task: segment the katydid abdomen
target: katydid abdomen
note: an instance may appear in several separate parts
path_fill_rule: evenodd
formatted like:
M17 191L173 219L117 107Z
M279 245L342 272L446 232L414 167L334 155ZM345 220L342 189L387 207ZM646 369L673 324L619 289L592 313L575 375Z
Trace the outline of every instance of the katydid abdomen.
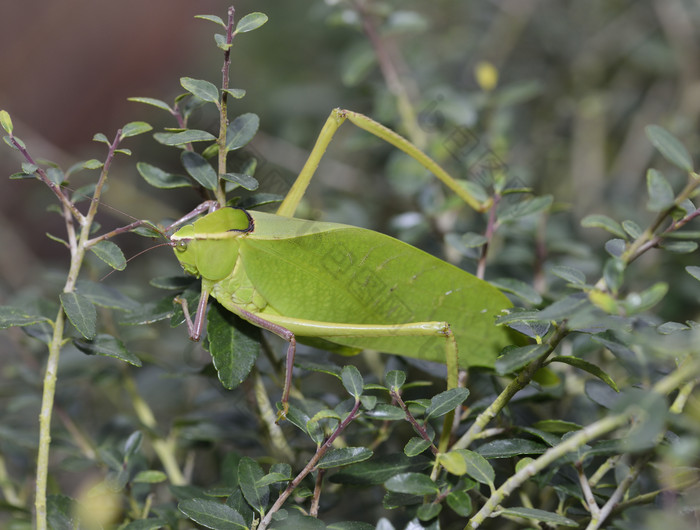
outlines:
M174 241L187 241L187 252L175 252L186 269L202 276L204 288L226 308L244 317L246 311L283 326L300 337L313 336L344 346L374 350L445 363L445 338L436 335L392 336L365 336L352 329L352 324L395 325L422 322L447 322L456 337L461 367L477 366L492 367L500 349L514 341L508 330L495 325L495 316L512 305L503 294L485 281L416 248L381 233L341 224L313 222L258 212L248 212L254 223L251 231L239 210L224 207L183 228L172 237ZM325 332L322 326L308 326L308 322L327 323L332 332Z

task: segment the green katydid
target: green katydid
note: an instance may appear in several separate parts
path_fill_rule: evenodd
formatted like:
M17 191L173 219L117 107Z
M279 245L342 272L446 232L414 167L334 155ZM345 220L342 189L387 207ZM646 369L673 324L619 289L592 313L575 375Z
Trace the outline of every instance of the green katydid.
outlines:
M369 349L448 364L448 387L456 386L458 367L492 367L500 350L513 341L508 330L495 326L495 315L512 305L502 293L485 281L416 248L383 234L347 225L291 218L333 133L346 118L398 146L424 165L477 208L483 207L432 160L399 135L362 115L336 109L329 118L305 166L276 214L223 207L212 201L204 203L176 223L182 224L207 211L206 215L181 228L170 237L176 256L187 273L202 277L200 302L193 322L184 300L180 299L191 338L197 341L201 335L208 296L212 296L228 310L257 326L271 331L288 341L286 376L282 402L285 412L289 396L296 337L322 339L333 344L358 349Z

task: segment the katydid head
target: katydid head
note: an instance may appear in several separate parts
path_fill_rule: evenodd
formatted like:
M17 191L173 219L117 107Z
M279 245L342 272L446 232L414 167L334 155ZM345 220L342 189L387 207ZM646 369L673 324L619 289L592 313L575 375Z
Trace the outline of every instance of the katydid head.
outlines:
M245 210L229 207L225 207L210 213L190 224L183 226L169 238L176 255L186 273L214 281L221 280L230 274L236 262L238 254L238 238L253 231L254 225L252 218Z

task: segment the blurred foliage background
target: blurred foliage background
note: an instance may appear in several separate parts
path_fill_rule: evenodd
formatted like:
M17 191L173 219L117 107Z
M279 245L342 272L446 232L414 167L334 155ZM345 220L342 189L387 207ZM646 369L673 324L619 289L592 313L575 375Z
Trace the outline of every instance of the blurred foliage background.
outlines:
M646 124L662 124L697 154L700 101L700 4L691 0L500 0L469 2L458 0L367 2L414 110L428 149L466 179L486 154L499 162L512 181L554 195L557 205L547 224L550 257L559 251L583 270L600 272L603 232L580 228L578 221L587 214L601 213L646 224L644 176L650 163L664 170L671 181L682 176L656 156L643 131ZM42 0L33 2L4 2L0 9L0 106L12 114L17 131L35 156L69 166L77 160L103 156L100 148L89 140L96 131L112 137L117 128L131 120L145 120L158 128L175 125L157 109L125 101L128 96L147 96L170 100L182 91L177 80L184 75L219 82L221 59L215 48L209 24L191 17L202 12L223 15L230 2L169 0L58 3ZM262 29L233 43L231 85L248 91L247 97L231 104L232 114L255 111L261 118L260 132L246 151L259 159L258 179L280 194L300 168L329 111L336 106L360 111L407 134L359 17L341 1L299 0L292 2L239 0L235 4L238 16L263 10L271 19ZM429 228L395 216L425 209L436 192L393 157L392 149L345 126L310 190L305 215L374 227L432 248ZM243 401L232 408L215 380L189 378L173 396L171 379L199 372L207 363L206 353L186 342L184 330L170 331L164 326L127 331L146 367L135 371L142 392L164 425L177 416L184 440L189 437L195 451L213 440L253 446L259 441L242 437L231 426L249 421ZM32 181L3 181L0 207L0 304L9 303L22 291L57 289L62 278L50 271L65 267L64 249L43 236L56 222L43 208L53 200L48 190ZM130 405L115 398L122 390L97 395L89 386L98 383L103 390L118 381L116 360L89 359L76 352L66 355L59 375L57 461L71 452L61 455L61 429L71 431L71 417L82 417L99 441L119 438L133 431ZM24 342L15 328L12 342L1 335L0 399L13 424L0 427L0 440L13 476L31 476L33 463L28 460L39 402L41 347ZM197 198L175 191L153 195L134 168L139 159L168 168L167 151L144 135L126 146L141 154L138 159L122 159L113 168L105 202L133 217L159 220L188 211ZM140 299L133 278L142 274L144 292L149 277L177 273L179 268L167 249L152 252L106 280L112 285L130 284L130 294ZM528 261L539 240L534 226L522 226L520 238L495 265L536 286L538 273ZM674 277L662 311L668 319L697 318L699 288L691 277ZM645 256L639 273L663 277L665 271L698 261L697 253L670 257ZM493 90L479 83L475 72L484 61L494 66L499 78ZM0 173L10 175L19 163L8 149L0 151ZM118 213L103 208L103 225L117 226L130 221ZM456 131L473 148L456 156L449 147ZM173 347L151 352L149 340L160 334L170 338ZM129 254L149 246L126 235L119 242ZM197 458L196 475L214 473L214 459ZM198 115L194 128L215 128L215 114ZM70 473L64 477L69 490L77 488ZM33 397L19 388L35 388ZM395 171L384 173L387 161Z

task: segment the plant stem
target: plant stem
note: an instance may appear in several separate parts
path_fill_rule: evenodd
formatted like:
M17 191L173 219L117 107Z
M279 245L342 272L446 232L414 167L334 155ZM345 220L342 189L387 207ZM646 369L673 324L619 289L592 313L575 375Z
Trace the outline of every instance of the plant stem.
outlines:
M125 374L125 388L129 394L132 404L137 415L142 424L152 433L152 441L153 448L161 462L171 484L176 485L184 485L188 482L179 467L175 454L176 448L176 441L174 435L164 439L156 435L157 423L152 411L140 394L133 379L129 374Z
M567 454L577 450L590 441L620 427L629 421L637 412L637 405L632 405L622 412L617 414L608 416L583 428L559 444L549 449L542 455L505 481L491 496L481 509L469 522L464 530L478 528L498 507L500 503L527 480ZM700 361L686 362L673 372L657 382L652 388L651 392L666 395L684 384L687 380L695 378L700 368ZM615 501L620 499L622 494L631 485L631 481L625 480L617 487ZM600 521L609 514L615 503L610 503L611 497L605 507L601 508ZM629 474L635 476L640 470L634 470ZM598 528L597 525L590 528Z
M323 444L319 447L314 455L309 461L304 468L290 483L282 493L261 521L256 530L265 530L269 525L272 519L272 515L278 511L284 504L287 499L298 486L301 482L316 466L320 460L331 447L334 441L357 416L360 405L360 400L356 398L353 408L345 419L340 423L336 429Z
M466 449L480 434L489 422L499 414L504 407L508 404L515 394L527 386L536 372L541 368L547 358L556 348L559 343L568 333L566 327L562 325L553 335L550 340L550 344L548 350L538 359L532 362L523 369L514 380L510 382L492 404L479 415L471 426L467 431L454 445L451 449Z
M438 455L438 449L431 440L427 432L417 421L410 412L407 406L396 390L392 388L391 393L392 398L396 401L404 412L407 420L413 427L416 432L426 441L430 444L429 448L434 455Z
M226 174L226 167L227 149L226 151L228 122L227 107L228 94L226 91L229 87L230 49L234 35L234 29L235 9L231 5L228 10L228 17L226 33L226 48L224 51L224 63L222 67L222 74L221 99L219 104L220 118L220 124L219 135L217 140L218 148L218 175ZM224 207L226 203L226 198L224 188L224 181L219 177L215 193L216 199L220 207Z

